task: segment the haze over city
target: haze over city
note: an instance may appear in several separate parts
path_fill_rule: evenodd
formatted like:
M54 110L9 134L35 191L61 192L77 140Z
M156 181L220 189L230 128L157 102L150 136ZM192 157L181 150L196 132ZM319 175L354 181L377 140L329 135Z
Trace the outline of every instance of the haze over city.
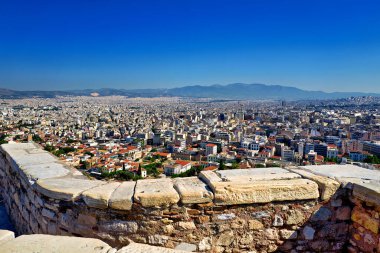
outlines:
M292 86L308 90L379 92L380 38L379 1L325 1L240 1L146 1L67 1L63 2L35 1L17 1L2 1L0 11L0 87L21 90L60 90L94 88L170 88L191 85L204 85L238 83L259 83Z

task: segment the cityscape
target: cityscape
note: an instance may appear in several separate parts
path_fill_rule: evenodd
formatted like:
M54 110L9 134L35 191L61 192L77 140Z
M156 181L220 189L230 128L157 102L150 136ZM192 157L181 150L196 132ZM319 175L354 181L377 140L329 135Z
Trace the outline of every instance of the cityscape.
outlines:
M325 101L298 102L278 101L217 101L210 99L196 99L173 97L143 98L129 98L118 96L111 97L61 97L49 99L39 99L3 100L1 104L2 118L2 143L34 141L66 163L83 171L86 175L105 180L117 179L126 180L135 180L145 178L196 176L200 171L207 170L240 169L274 167L285 167L295 165L343 164L352 163L374 169L380 169L380 99L375 97L364 97Z
M380 253L380 2L373 0L286 1L274 0L109 1L45 1L1 1L0 17L0 253L297 253Z

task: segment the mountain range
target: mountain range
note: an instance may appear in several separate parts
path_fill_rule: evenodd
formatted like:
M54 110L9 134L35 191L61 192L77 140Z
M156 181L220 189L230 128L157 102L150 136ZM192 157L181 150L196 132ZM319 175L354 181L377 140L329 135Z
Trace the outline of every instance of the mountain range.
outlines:
M58 96L105 96L118 95L132 97L159 97L168 96L200 98L228 99L249 100L299 100L322 99L334 99L350 97L367 96L375 96L380 97L380 93L346 92L337 92L309 91L293 87L277 85L253 84L236 83L225 85L215 85L205 86L197 85L174 88L152 89L114 89L110 88L94 89L55 91L44 91L40 90L28 91L20 91L0 88L0 98L8 99L15 98L29 98L33 97L52 98Z

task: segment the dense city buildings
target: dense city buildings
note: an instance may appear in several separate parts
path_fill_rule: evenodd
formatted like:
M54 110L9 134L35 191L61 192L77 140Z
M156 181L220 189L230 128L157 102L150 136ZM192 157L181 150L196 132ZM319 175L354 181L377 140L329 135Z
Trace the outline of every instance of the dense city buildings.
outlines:
M378 168L380 152L380 123L379 98L363 97L336 100L287 102L281 101L241 101L202 99L192 99L172 97L148 98L130 98L119 96L107 97L62 97L47 99L38 98L15 100L3 100L1 104L1 142L36 142L65 162L78 168L85 174L102 179L134 180L143 178L166 177L183 177L196 175L203 170L270 167L283 167L292 165L337 164L353 163L370 168Z

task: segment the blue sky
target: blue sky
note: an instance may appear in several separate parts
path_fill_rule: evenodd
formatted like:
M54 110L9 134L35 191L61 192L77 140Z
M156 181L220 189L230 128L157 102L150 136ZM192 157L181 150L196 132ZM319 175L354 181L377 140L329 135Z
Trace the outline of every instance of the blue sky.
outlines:
M143 0L133 1L37 1L0 1L0 87L22 90L56 90L109 87L116 88L145 88L174 87L199 84L225 84L237 82L288 85L310 90L380 92L380 1L354 0L286 0L231 0L147 1Z

